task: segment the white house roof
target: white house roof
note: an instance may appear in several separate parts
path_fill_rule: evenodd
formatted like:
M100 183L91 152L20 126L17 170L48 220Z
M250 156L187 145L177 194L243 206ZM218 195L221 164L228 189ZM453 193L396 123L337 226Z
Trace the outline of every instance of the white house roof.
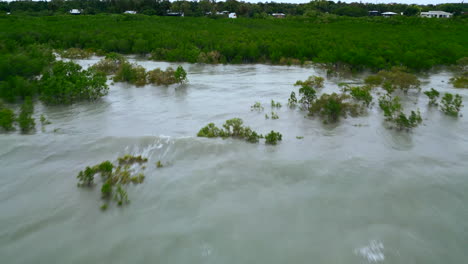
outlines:
M421 14L428 14L443 15L451 15L451 13L442 11L431 11L427 12L421 12Z
M128 14L137 14L137 12L136 11L128 10L123 13Z
M72 9L68 12L71 14L80 14L81 13L80 10L76 9Z
M397 15L397 13L391 12L386 12L382 13L382 15Z

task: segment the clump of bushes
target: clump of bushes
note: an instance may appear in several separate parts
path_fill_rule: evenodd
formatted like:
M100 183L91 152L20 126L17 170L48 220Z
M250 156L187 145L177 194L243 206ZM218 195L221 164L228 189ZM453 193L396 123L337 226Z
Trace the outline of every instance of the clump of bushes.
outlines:
M455 73L454 77L451 78L450 81L455 88L468 88L468 57L463 57L465 58L462 58L457 61L457 65L455 67Z
M324 83L324 79L323 77L315 76L309 76L307 80L303 81L298 80L295 84L295 86L303 86L301 87L307 86L311 87L315 89L323 88Z
M462 98L459 94L454 95L450 93L445 93L444 97L441 100L441 108L440 106L441 111L450 116L457 117L459 116L459 113L462 107L463 107L462 102Z
M263 111L264 109L264 108L261 104L260 102L255 102L254 105L251 106L251 111Z
M158 68L147 72L143 67L135 64L131 64L125 61L119 67L113 79L114 81L119 82L127 82L133 84L137 86L142 86L149 83L159 85L169 85L177 83L185 83L187 80L187 74L185 70L180 66L175 70L169 66L165 71Z
M225 138L230 137L234 138L243 139L251 143L255 143L259 142L259 138L263 138L263 135L259 134L248 127L243 126L243 120L239 118L234 118L226 121L222 126L224 128L218 128L214 123L210 123L199 131L197 135L199 137L206 137L211 138L220 137Z
M87 167L82 171L80 171L77 177L78 179L78 187L91 187L95 185L95 176L100 175L102 180L101 193L101 198L106 201L101 207L102 210L106 210L109 204L112 200L112 194L114 194L113 200L120 206L129 203L129 201L127 193L123 187L124 186L130 183L139 184L143 182L145 177L144 174L140 173L136 174L130 167L135 164L139 165L141 169L145 168L141 165L147 162L147 157L126 155L117 159L117 165L109 161L105 161L92 167Z
M348 115L355 116L359 115L362 111L360 105L356 104L349 101L350 96L345 94L339 94L334 93L330 94L322 94L321 97L314 101L308 110L310 115L314 116L316 115L323 119L324 123L334 123L338 121L342 117L347 117Z
M200 54L198 56L197 62L202 63L216 64L220 63L221 55L219 51L212 51L208 52L200 52Z
M91 57L93 53L87 50L85 50L77 48L70 48L59 52L60 56L64 58L75 59L85 59Z
M298 101L296 97L296 95L294 91L292 93L291 91L290 98L288 100L288 105L290 108L294 108L297 105Z
M34 112L34 106L32 101L30 97L28 97L24 102L21 107L21 110L17 120L21 131L23 133L28 133L35 129L35 121L32 115Z
M2 102L0 100L0 127L5 131L11 131L15 129L13 125L15 121L15 115L14 111L4 106Z
M137 86L142 86L146 84L147 82L147 74L145 69L141 66L135 64L131 64L128 62L123 62L120 66L115 75L113 79L114 81L119 82L127 82L133 84Z
M279 132L271 131L270 133L265 136L265 143L267 144L276 145L278 141L280 141L282 140L282 136Z
M365 81L366 84L372 86L380 86L389 93L391 93L397 89L399 89L406 93L411 89L419 89L420 83L417 77L413 74L407 72L406 68L402 67L394 67L390 70L383 70L377 73L377 75L371 75L366 78Z
M387 94L379 98L379 105L385 116L387 121L395 126L399 130L406 130L408 131L416 127L423 122L419 110L415 111L411 111L410 115L408 116L404 113L399 97L393 97Z
M187 81L187 74L183 67L179 66L174 72L174 68L168 67L165 71L158 68L148 72L148 83L150 83L158 85L169 85L177 83L183 83Z
M276 102L273 100L271 100L271 107L274 108L281 108L282 106L280 102Z
M91 101L96 100L107 94L109 89L106 83L106 77L104 74L96 72L92 70L82 70L81 66L72 62L57 61L53 65L51 69L44 74L40 82L40 99L47 104L70 104L81 101Z
M363 103L366 107L369 107L373 99L373 98L370 92L371 91L371 87L369 86L365 86L361 87L358 86L354 87L346 87L344 91L348 91L352 98Z
M116 74L119 69L123 63L128 61L122 55L115 53L110 53L106 55L104 59L102 59L97 63L90 67L92 70L103 73L106 75L111 75Z
M431 89L430 91L425 91L424 94L429 97L429 105L432 106L436 106L438 105L437 100L438 96L439 98L440 93L436 90L432 88Z

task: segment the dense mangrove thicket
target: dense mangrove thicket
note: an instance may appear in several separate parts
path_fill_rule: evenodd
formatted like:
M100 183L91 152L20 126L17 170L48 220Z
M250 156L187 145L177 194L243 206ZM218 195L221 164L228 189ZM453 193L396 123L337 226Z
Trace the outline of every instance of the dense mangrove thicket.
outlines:
M254 62L271 63L302 63L308 61L331 64L332 68L350 64L351 70L372 69L389 69L393 66L405 66L413 70L428 69L436 65L455 64L458 59L468 56L466 31L467 25L466 19L427 19L415 17L395 17L391 18L375 17L354 18L325 15L308 18L295 17L286 19L212 19L205 17L163 17L139 15L129 16L119 15L68 16L36 17L11 15L0 17L0 49L4 50L13 47L23 47L40 44L59 50L66 49L67 53L78 54L72 48L79 48L103 54L109 52L128 54L151 54L152 58L157 60L214 63L250 63ZM0 59L0 64L4 64L6 60Z

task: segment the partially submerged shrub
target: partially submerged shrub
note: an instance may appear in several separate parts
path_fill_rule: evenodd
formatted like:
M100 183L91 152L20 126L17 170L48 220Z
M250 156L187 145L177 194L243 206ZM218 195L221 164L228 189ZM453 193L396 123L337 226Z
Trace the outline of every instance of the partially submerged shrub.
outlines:
M85 50L77 48L70 48L59 52L60 56L64 58L75 59L85 59L91 57L93 53L87 50Z
M254 105L251 106L251 111L263 111L264 109L264 108L261 104L260 102L255 102Z
M96 100L107 94L109 89L106 83L106 77L103 73L98 73L92 70L82 70L81 66L72 62L56 61L53 66L52 69L44 74L41 80L40 90L41 94L40 99L47 104L71 104L75 102L87 100L89 101Z
M455 68L455 72L454 77L451 78L450 81L452 83L455 88L468 88L468 57L464 57L464 58L459 59Z
M276 145L278 141L280 141L282 140L282 136L279 132L271 131L270 133L265 136L265 143L267 144Z
M187 74L183 67L182 66L178 66L174 74L174 76L176 80L177 83L183 83L187 81Z
M389 120L390 120L394 117L395 113L400 112L402 109L402 105L401 105L399 97L394 97L394 98L387 94L379 98L379 106L384 113L384 116Z
M273 100L271 100L271 107L274 108L281 108L281 106L282 106L280 102L276 102Z
M140 164L147 162L147 157L126 155L117 159L118 166L109 161L105 161L97 165L90 167L86 167L85 170L79 172L78 177L78 187L89 187L94 185L95 177L96 174L100 174L102 179L101 194L101 198L109 202L113 196L114 200L120 206L129 202L127 192L122 187L130 183L139 184L143 182L145 178L144 174L140 173L137 174L129 167L134 164L140 165L140 170L145 168ZM106 210L108 206L108 202L101 206L101 210Z
M123 63L127 62L127 60L122 55L115 53L108 53L105 58L100 60L100 61L89 68L92 69L92 70L103 73L106 75L109 75L116 74L119 69Z
M410 115L408 117L404 112L398 96L393 98L387 94L379 98L379 106L383 111L387 121L395 125L398 130L402 130L406 129L408 131L422 123L422 119L419 110L415 111L411 111Z
M208 52L201 52L198 57L197 62L202 63L206 63L215 64L220 63L221 55L218 51L212 51Z
M291 92L290 97L288 100L288 105L291 109L292 108L296 106L298 101L297 100L295 92Z
M299 101L303 110L309 109L313 103L316 98L316 91L313 87L305 85L306 86L302 86L299 90L299 94L301 97Z
M185 70L180 66L176 69L176 71L173 70L173 68L169 67L164 71L159 68L153 70L148 72L148 83L150 83L158 85L169 85L177 83L182 83L187 82L187 74Z
M322 118L325 123L333 123L338 121L340 117L347 117L348 115L355 116L359 115L361 111L360 106L356 104L348 101L349 96L345 94L339 94L334 93L330 94L324 94L313 103L309 109L310 115L316 115Z
M349 92L353 99L358 100L356 101L361 101L365 106L369 107L371 102L372 102L373 98L370 92L371 88L369 86L365 86L361 87L358 86L354 87L349 87L344 90L350 91Z
M28 97L24 102L21 107L21 110L17 120L21 131L23 133L28 133L35 129L35 121L32 115L34 112L34 106L32 101L30 97Z
M311 87L315 89L323 88L324 84L324 79L323 77L315 76L309 76L307 80L303 81L300 81L300 80L295 83L295 86L307 86Z
M5 131L11 131L15 129L13 125L15 121L15 115L14 111L8 108L6 108L0 101L0 127Z
M438 96L439 98L440 93L436 90L432 88L431 89L430 91L425 91L424 93L429 99L429 105L433 106L437 106L438 105L437 100Z
M406 72L406 69L401 67L394 67L390 70L383 70L379 72L375 75L368 76L365 80L366 84L377 86L378 85L382 85L382 88L388 92L388 93L392 93L394 90L399 89L406 93L411 89L419 89L420 83L417 77L413 74Z
M274 120L279 119L279 115L278 117L277 113L273 112L271 112L271 118Z
M445 93L445 94L441 101L441 105L440 107L442 112L443 112L447 115L455 117L458 117L461 109L463 107L462 102L462 98L459 94L454 95L450 93Z
M131 64L127 62L123 62L120 66L115 75L113 79L114 81L119 82L127 82L133 84L137 86L142 86L146 84L147 74L145 69L141 66L135 64Z
M239 118L234 118L226 121L223 125L223 129L216 127L212 122L200 130L197 135L199 137L206 137L210 138L219 137L224 137L222 138L231 137L241 139L243 139L251 143L257 143L263 136L254 131L249 127L243 126L243 120Z

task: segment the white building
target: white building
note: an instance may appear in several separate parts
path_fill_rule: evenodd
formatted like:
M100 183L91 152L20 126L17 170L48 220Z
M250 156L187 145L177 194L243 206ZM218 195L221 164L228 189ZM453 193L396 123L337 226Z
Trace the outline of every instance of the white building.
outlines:
M381 14L383 15L381 16L388 17L389 17L397 15L397 13L393 12L385 12Z
M451 13L446 12L442 11L430 11L428 12L421 12L420 16L422 17L437 18L449 18L453 16L453 14Z
M237 17L236 13L229 13L229 18L235 18L233 19L237 18Z
M285 18L286 15L283 13L272 13L271 15L276 18Z
M80 15L81 13L81 11L77 9L71 9L69 12L70 14L75 15Z
M135 11L128 10L123 13L125 14L137 14L137 12Z

